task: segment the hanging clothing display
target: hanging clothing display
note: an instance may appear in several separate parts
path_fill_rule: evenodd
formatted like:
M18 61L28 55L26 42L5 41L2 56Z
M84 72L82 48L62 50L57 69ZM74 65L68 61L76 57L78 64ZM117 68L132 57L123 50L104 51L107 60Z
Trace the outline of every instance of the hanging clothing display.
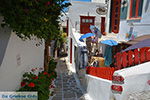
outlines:
M105 61L105 66L110 66L112 63L112 47L108 45L107 44L104 55Z
M75 50L75 55L74 53L75 59L75 63L76 69L78 72L79 69L83 69L88 66L88 59L87 48L85 47L76 47Z
M90 28L91 32L95 34L95 36L92 40L92 42L97 43L98 42L98 38L101 38L102 35L100 31L96 26L92 25L90 25Z
M80 60L81 63L80 68L84 68L88 66L88 62L87 49L84 47L82 47L81 50L81 62Z

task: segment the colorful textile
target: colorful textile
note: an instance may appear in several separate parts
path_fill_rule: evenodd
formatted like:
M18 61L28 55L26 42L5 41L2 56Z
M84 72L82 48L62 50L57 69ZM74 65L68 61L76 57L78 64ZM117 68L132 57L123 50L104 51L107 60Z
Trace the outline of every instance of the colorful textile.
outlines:
M106 47L104 56L105 60L105 66L110 66L112 63L112 47L107 45Z

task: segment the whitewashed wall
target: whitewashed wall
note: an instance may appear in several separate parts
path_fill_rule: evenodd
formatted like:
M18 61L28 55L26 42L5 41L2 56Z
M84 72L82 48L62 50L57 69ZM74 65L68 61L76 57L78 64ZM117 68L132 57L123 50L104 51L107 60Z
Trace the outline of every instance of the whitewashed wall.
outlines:
M105 4L92 2L87 2L75 1L71 1L71 5L72 4L69 8L68 16L69 18L69 29L68 44L68 60L70 63L70 38L72 38L73 39L72 44L73 42L72 47L72 66L71 64L72 68L70 69L75 72L74 54L74 46L76 46L80 43L77 42L78 39L78 42L80 37L77 36L79 36L78 33L79 35L80 25L80 15L87 16L89 12L89 16L93 16L97 17L95 19L95 24L99 29L100 27L100 20L101 16L100 15L96 13L96 8L98 8L100 6L105 6ZM78 31L75 32L75 30L76 30ZM77 26L76 24L77 21ZM74 31L72 31L73 29Z
M110 100L111 94L112 96L111 88L112 82L111 81L100 78L93 76L85 74L87 75L85 75L86 83L85 82L87 94L90 98L90 100Z
M129 100L127 99L130 94L138 93L144 91L150 91L150 86L149 82L150 78L150 62L145 62L147 63L140 64L133 67L128 68L116 71L115 71L114 75L119 75L123 77L124 79L124 84L118 84L120 85L123 87L123 92L120 94L115 94L114 92L114 95L116 99L117 100ZM119 85L117 84L114 83L112 84ZM143 100L145 99L143 98L142 98ZM149 95L148 97L150 97ZM147 100L146 98L145 100Z
M149 19L150 13L150 3L148 9L145 13L145 9L147 1L148 0L142 0L144 1L143 3L142 18L139 22L137 21L132 21L127 18L127 20L121 20L120 23L120 27L119 31L118 38L120 41L125 40L126 40L125 36L126 38L126 33L129 33L130 28L133 27L133 33L137 33L137 36L145 35L150 34L150 29L149 31L150 27L150 17ZM130 23L134 23L132 24L136 26L134 26L130 25ZM130 9L128 9L128 13L129 11L130 13ZM127 16L129 16L129 13L128 14Z
M105 3L105 0L91 0L91 2L101 3Z
M38 40L29 40L23 41L19 38L17 37L15 33L10 30L12 29L6 28L2 28L0 27L0 64L0 91L9 90L9 91L17 89L20 84L21 79L22 75L26 70L27 72L30 68L39 67L43 67L44 53L44 43L41 45L37 47L36 44L40 41ZM0 22L1 24L1 20Z
M150 12L150 2L146 2L150 0L143 0L143 3L142 16L141 20L131 20L129 19L130 7L130 0L126 0L128 1L128 8L127 15L127 19L123 20L121 18L120 22L119 33L118 32L117 37L118 41L128 41L128 39L126 39L126 33L129 33L131 27L133 27L133 33L137 33L137 37L140 36L150 34L150 18L149 20ZM109 8L108 11L106 19L106 31L109 35L109 31L110 25L109 27L110 21L110 8L111 0L109 0L108 7ZM145 10L146 8L146 6L148 6L147 11Z
M146 63L141 64L128 68L116 71L115 71L114 75L119 75L123 77L125 81L124 80L124 84L111 83L113 82L105 79L104 79L89 75L85 74L85 78L82 80L82 84L85 89L86 89L87 93L88 97L89 95L89 100L114 100L115 97L115 100L128 100L129 95L132 94L150 90L150 83L149 85L150 77L150 62L146 62ZM120 94L113 93L115 94L113 94L111 90L111 84L120 85L123 87L123 92ZM147 96L149 97L150 96L146 95ZM147 100L146 98L145 100Z
M80 30L80 15L84 16L88 16L89 13L89 16L93 16L97 17L95 19L95 25L99 28L100 28L100 24L101 20L100 22L101 17L100 15L96 13L96 9L101 6L102 7L106 5L103 3L88 2L74 1L71 2L72 6L70 6L68 15L70 20L69 23L69 25L73 25L71 26L77 30ZM77 26L76 24L77 21Z
M69 68L72 72L76 72L75 59L74 57L75 55L74 51L75 53L75 47L81 46L85 46L87 45L83 42L79 41L79 39L81 36L81 34L76 31L75 30L75 29L70 26L71 29L70 30L69 40L68 45L69 45L68 52L68 60L70 63L70 51L71 53L70 49L71 51L70 46L70 38L72 38L72 63L69 67L71 68Z

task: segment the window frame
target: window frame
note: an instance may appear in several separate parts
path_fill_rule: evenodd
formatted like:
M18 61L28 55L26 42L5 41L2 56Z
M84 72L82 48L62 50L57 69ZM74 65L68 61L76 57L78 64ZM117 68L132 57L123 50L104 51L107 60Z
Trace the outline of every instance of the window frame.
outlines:
M131 19L135 20L133 19L137 20L135 19L141 19L142 18L142 14L141 16L137 15L139 14L139 9L140 5L139 7L140 3L141 0L136 0L137 2L136 3L135 12L135 16L133 18L132 13L133 15L132 11L133 5L133 0L130 0L130 6L129 11L130 9L129 18L129 19L133 20ZM140 9L143 10L143 7ZM142 2L144 2L143 0Z

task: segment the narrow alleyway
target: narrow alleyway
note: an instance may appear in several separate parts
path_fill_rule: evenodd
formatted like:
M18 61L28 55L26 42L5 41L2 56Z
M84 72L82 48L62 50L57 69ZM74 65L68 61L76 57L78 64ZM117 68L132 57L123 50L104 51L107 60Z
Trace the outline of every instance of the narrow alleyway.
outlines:
M57 75L58 75L55 81L55 83L56 87L54 91L54 95L55 95L52 100L85 100L82 92L77 83L73 74L68 71L66 63L65 58L62 58L58 60L57 69L56 67Z

